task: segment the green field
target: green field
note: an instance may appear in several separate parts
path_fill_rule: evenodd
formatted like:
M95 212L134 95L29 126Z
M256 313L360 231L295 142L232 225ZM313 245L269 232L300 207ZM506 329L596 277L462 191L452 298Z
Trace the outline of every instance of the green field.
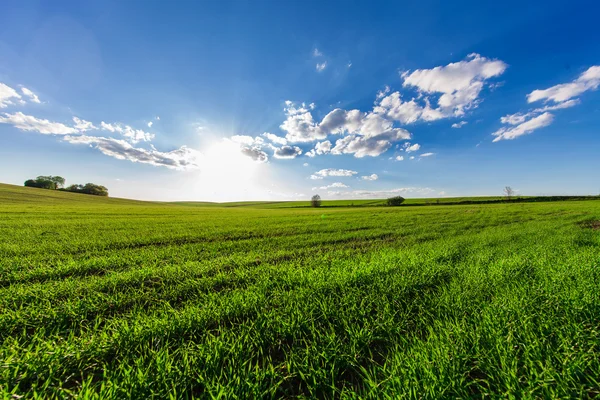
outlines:
M387 207L374 206L309 208L267 203L247 204L152 203L0 185L0 390L4 398L167 399L192 398L500 398L588 398L600 395L600 201L578 201Z

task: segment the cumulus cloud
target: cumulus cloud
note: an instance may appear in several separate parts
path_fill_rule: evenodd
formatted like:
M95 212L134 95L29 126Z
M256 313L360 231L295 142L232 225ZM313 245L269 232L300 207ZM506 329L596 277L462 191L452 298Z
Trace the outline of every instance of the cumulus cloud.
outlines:
M365 176L361 176L362 180L374 181L378 179L378 175L376 174L371 174L373 175Z
M455 123L450 126L453 128L458 129L467 124L469 123L466 121L461 121L456 123Z
M320 130L310 111L310 105L307 107L303 102L300 106L288 100L284 109L286 115L286 119L280 127L283 131L287 132L286 136L287 142L309 142L326 138L327 134Z
M536 130L549 125L553 122L554 116L550 112L546 112L540 115L539 115L517 125L513 125L511 128L504 127L493 133L492 135L497 137L492 141L495 142L502 140L512 140L524 135L531 133Z
M49 134L62 135L75 134L80 131L74 127L73 127L57 122L53 122L46 119L40 119L33 116L23 114L22 112L17 112L13 114L6 113L0 116L0 123L10 124L20 130L24 131L37 132L43 134Z
M243 154L249 157L253 160L259 163L264 163L268 161L268 157L267 153L262 150L261 148L255 146L249 147L251 146L244 146L240 149L242 153Z
M405 143L404 146L404 150L408 153L418 151L421 147L420 145L416 143L413 145L412 145L409 143Z
M428 153L424 153L419 156L421 157L429 157L435 155L435 153L429 152Z
M314 149L312 149L306 153L307 156L312 158L316 156L317 155L321 155L330 153L332 147L332 143L328 140L327 141L319 142L316 144Z
M299 147L295 146L283 146L274 150L274 157L280 159L292 159L302 154L302 150Z
M398 156L394 159L397 161L402 161L404 160L404 156Z
M325 60L324 62L316 64L316 70L317 72L321 72L326 69L327 65L327 63Z
M118 159L164 167L177 170L189 170L199 168L199 162L202 154L197 151L184 146L169 152L161 152L153 148L149 150L147 149L133 147L132 144L125 140L106 137L102 137L82 135L76 136L65 136L64 140L70 143L77 144L86 144L95 148L104 154Z
M147 142L150 141L154 138L154 134L149 133L139 129L135 129L128 125L124 125L119 123L107 123L101 120L100 128L103 130L108 131L112 133L118 133L125 137L130 142L134 144L143 141Z
M422 93L427 94L442 93L437 102L439 111L446 116L463 116L466 110L477 107L480 93L485 86L487 80L502 75L507 68L507 64L502 61L489 59L473 52L465 60L444 66L440 66L430 69L420 69L412 72L408 71L401 74L404 80L403 85L417 88Z
M287 145L287 140L284 138L271 133L265 132L260 136L266 137L265 138L273 143L280 145Z
M508 66L502 61L489 59L473 52L463 61L428 69L419 69L412 72L408 71L401 74L404 87L415 87L419 93L419 97L405 101L399 92L394 92L386 96L382 93L378 94L379 101L374 108L374 112L384 115L391 119L406 124L410 124L419 121L433 121L445 118L463 116L467 110L478 107L481 91L488 85L487 80L500 76ZM439 95L436 107L432 107L428 95ZM421 102L418 98L424 98Z
M527 95L527 101L530 103L541 100L548 101L552 101L556 103L561 103L578 96L589 90L596 90L600 85L600 66L592 66L572 82L564 84L559 84L543 90L535 90Z
M7 85L0 83L0 108L5 108L9 106L14 104L12 99L21 99L21 97L16 90Z
M316 47L313 51L313 57L319 57L323 56L323 53L317 48Z
M327 168L329 169L323 169L314 173L310 178L314 180L320 179L331 176L338 177L349 177L358 174L357 171L341 169Z
M29 89L25 87L21 87L21 92L30 99L30 101L34 102L35 103L41 103L41 102L38 97L34 92Z
M151 121L147 123L147 125L150 129L153 125L153 122Z

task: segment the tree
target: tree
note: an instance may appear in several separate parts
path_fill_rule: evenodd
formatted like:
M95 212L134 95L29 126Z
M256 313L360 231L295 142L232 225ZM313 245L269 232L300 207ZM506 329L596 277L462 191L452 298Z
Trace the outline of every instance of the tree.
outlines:
M510 201L514 195L514 191L510 186L506 186L503 191L504 194L507 200Z
M97 185L92 183L88 183L84 185L78 184L71 185L64 190L68 191L78 193L94 195L101 196L108 196L108 190L105 186Z
M390 206L399 206L406 200L402 197L400 196L395 196L387 199L387 205Z
M314 207L320 207L321 205L321 198L317 193L316 195L312 196L311 201L311 206Z
M58 189L64 187L65 181L64 177L58 176L39 176L35 179L30 179L25 181L24 185L28 187L32 187L48 189Z
M56 189L56 183L48 179L44 179L47 177L39 177L35 179L30 179L24 182L24 186L28 187L32 187L46 189L52 189L50 190Z

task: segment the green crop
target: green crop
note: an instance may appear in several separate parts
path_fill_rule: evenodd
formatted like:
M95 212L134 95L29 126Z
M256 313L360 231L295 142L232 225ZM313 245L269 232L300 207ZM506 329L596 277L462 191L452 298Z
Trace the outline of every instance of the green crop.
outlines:
M251 398L563 398L592 397L600 395L600 229L600 201L451 205L383 207L376 201L356 207L309 208L265 203L236 205L139 202L0 185L0 391L5 397L110 399Z

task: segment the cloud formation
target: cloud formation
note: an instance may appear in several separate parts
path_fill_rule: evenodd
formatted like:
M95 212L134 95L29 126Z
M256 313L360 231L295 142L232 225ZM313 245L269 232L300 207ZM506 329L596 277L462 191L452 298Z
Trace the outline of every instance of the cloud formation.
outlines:
M0 108L5 108L9 106L14 104L12 99L21 99L21 97L16 90L5 84L0 82Z
M367 176L362 176L361 179L364 180L370 181L374 181L378 179L378 175L376 174L372 174Z
M274 157L280 159L292 159L302 154L302 150L299 147L295 146L287 146L288 145L282 147L274 149Z
M10 124L22 131L37 132L43 134L66 135L79 133L79 130L73 127L57 122L53 122L46 119L41 119L30 115L26 115L21 112L16 112L12 114L6 113L0 116L0 123Z
M317 180L332 176L337 177L349 177L358 174L357 171L341 169L328 168L318 171L311 175L310 179Z
M106 155L122 160L165 167L176 170L189 170L198 169L201 155L198 151L183 146L178 149L167 152L161 152L153 148L149 150L146 149L133 147L128 141L114 138L82 135L76 136L65 136L64 140L70 143L77 144L86 144L92 146Z
M469 123L466 121L461 121L456 123L455 123L450 126L453 128L458 129L467 124Z
M589 90L596 90L600 85L600 66L592 66L572 82L564 84L559 84L543 90L535 90L527 95L527 101L530 103L542 100L547 101L552 101L555 103L561 103L578 96Z
M548 112L563 109L570 108L580 104L580 99L574 98L588 91L595 90L600 86L600 66L592 66L578 76L574 81L563 84L559 84L543 90L534 90L526 96L528 103L540 101L544 100L545 106L536 108L524 113L520 112L504 116L500 119L503 124L511 126L502 128L491 134L495 137L493 142L497 142L501 140L512 140L521 136L531 133L536 130L550 125L554 119L554 115Z
M100 126L102 130L108 131L114 133L118 133L125 137L131 143L135 144L141 141L149 142L153 139L155 135L144 131L140 129L135 129L128 125L117 123L107 123L102 120Z
M41 103L41 102L38 97L34 92L29 89L25 87L21 87L21 92L30 99L30 101L34 102L35 103Z
M502 140L512 140L524 135L531 133L536 130L549 125L553 122L554 118L553 114L546 112L519 124L508 128L505 126L492 134L497 137L492 141L495 142Z
M379 92L377 97L379 101L373 111L405 124L410 124L420 121L433 121L445 118L464 116L467 111L477 107L481 101L480 94L486 86L493 86L486 81L503 74L507 67L504 61L489 59L472 52L465 60L429 69L419 69L412 72L408 71L401 74L403 81L403 87L415 88L420 96L407 101L403 100L401 94L397 91L385 96L390 90ZM430 96L437 96L437 107L432 106Z

